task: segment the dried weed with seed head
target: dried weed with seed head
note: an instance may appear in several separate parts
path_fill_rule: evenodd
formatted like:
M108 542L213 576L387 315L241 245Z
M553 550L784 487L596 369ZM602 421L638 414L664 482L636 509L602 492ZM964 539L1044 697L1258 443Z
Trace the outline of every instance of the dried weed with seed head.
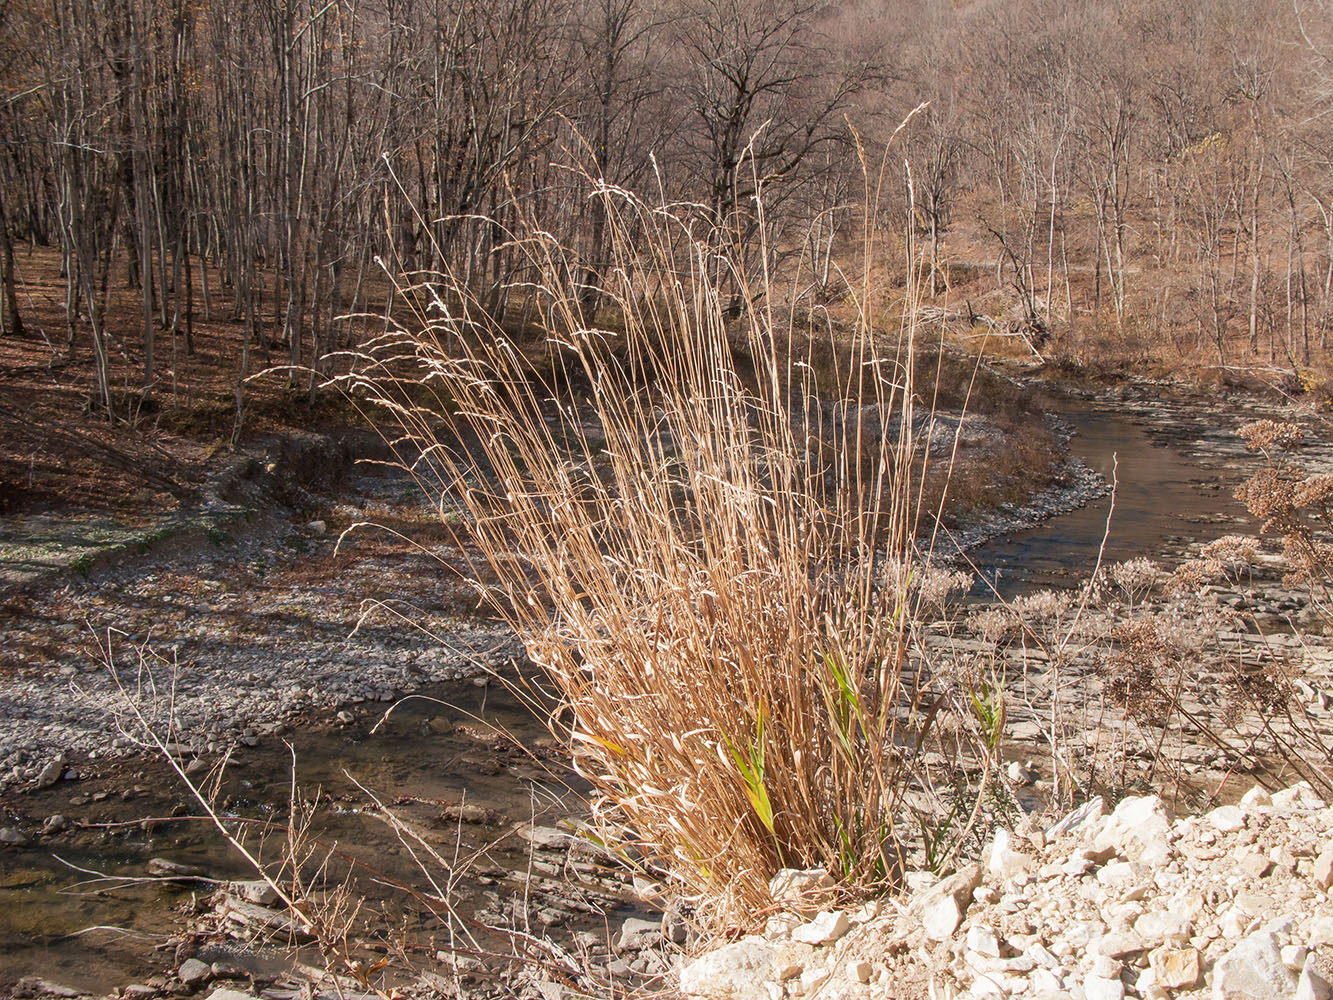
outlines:
M1280 422L1269 419L1260 419L1243 425L1237 429L1236 433L1251 449L1266 452L1281 450L1288 451L1297 448L1303 439L1304 431L1300 426L1289 422Z
M1198 591L1209 585L1222 583L1234 586L1253 565L1259 553L1259 545L1253 537L1233 534L1221 537L1203 546L1198 557L1182 564L1167 578L1166 587L1168 593L1185 593Z

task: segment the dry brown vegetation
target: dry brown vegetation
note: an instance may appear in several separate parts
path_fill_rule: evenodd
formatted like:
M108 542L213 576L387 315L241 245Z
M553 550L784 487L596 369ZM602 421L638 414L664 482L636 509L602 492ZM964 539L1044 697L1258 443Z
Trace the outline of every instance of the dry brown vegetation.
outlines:
M618 265L638 248L622 234L642 233L652 255L600 276L622 322L615 331L598 326L563 268L563 249L538 226L520 244L541 277L542 324L551 360L545 376L447 273L435 279L462 305L420 315L420 330L393 333L370 345L359 370L339 383L403 432L402 454L444 516L456 515L461 544L494 581L477 588L514 627L567 709L549 720L595 791L600 835L693 905L709 926L747 925L772 905L768 879L781 867L823 867L852 890L871 891L896 884L916 821L934 824L943 806L920 788L917 764L939 719L950 718L954 751L985 756L996 725L958 685L935 686L932 670L908 656L919 610L945 600L953 579L936 580L913 536L922 501L915 403L913 323L883 335L866 315L826 366L793 351L795 320L756 295L731 324L717 254L695 214L617 197L611 208ZM422 385L433 388L440 402L421 406ZM595 386L590 398L570 394L569 385Z

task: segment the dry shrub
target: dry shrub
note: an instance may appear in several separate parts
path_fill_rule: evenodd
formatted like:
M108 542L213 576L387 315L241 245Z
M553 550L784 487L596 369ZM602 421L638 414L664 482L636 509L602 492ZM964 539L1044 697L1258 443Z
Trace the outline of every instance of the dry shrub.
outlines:
M753 281L694 210L645 205L622 191L602 191L616 237L612 262L595 275L619 328L601 328L582 310L589 263L573 260L536 226L513 239L528 256L531 294L547 353L531 358L469 299L462 283L450 274L404 292L424 304L419 332L394 332L370 347L359 374L341 384L384 408L403 431L396 444L434 497L450 496L466 512L460 542L496 583L483 589L554 684L562 707L550 722L569 742L577 770L592 783L605 832L662 872L677 890L709 902L703 920L747 922L771 903L768 880L781 867L824 867L853 888L874 891L899 875L904 801L925 736L939 711L922 706L928 675L908 654L918 605L943 602L958 581L928 579L913 552L919 468L912 441L914 320L910 299L899 334L882 338L870 324L872 290L862 286L855 300L859 320L836 350L821 350L817 388L808 337L762 274ZM423 385L450 405L419 406ZM878 252L867 236L865 260Z
M1295 457L1305 433L1298 424L1261 420L1242 426L1237 432L1250 448L1263 454L1267 464L1237 490L1236 496L1245 503L1251 514L1262 520L1261 532L1282 537L1286 556L1295 568L1288 578L1289 585L1309 584L1316 597L1323 597L1333 568L1333 546L1328 540L1333 531L1333 475L1326 473L1309 474Z

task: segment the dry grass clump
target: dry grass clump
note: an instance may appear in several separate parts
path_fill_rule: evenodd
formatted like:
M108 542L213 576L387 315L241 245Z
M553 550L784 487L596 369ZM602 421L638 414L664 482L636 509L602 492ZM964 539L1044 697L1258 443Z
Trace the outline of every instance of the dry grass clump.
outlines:
M1236 494L1254 516L1262 520L1261 532L1276 535L1283 539L1285 554L1295 568L1289 579L1292 585L1309 583L1316 598L1326 597L1327 582L1333 569L1333 545L1328 541L1333 535L1333 474L1323 473L1309 474L1295 457L1305 433L1298 424L1261 420L1244 425L1237 432L1250 448L1264 454L1266 466L1238 489Z
M420 332L391 334L372 346L358 375L342 384L385 408L403 429L397 445L431 493L464 512L461 542L475 557L484 596L507 616L556 688L562 708L551 720L573 747L576 768L595 786L599 816L681 892L712 902L703 919L745 921L770 904L768 880L779 867L825 867L851 887L871 889L892 883L900 870L900 824L914 760L936 715L921 706L927 677L907 655L917 606L944 601L958 583L922 575L913 543L921 462L913 444L913 315L910 300L897 335L882 338L872 326L871 290L862 286L855 301L859 318L832 371L821 364L819 389L796 317L763 275L753 282L691 210L648 206L619 191L602 192L617 235L612 262L595 273L618 328L600 327L580 306L590 270L536 228L514 239L528 257L534 318L546 340L542 357L531 356L472 303L453 275L407 290L423 305ZM439 399L416 405L424 385Z

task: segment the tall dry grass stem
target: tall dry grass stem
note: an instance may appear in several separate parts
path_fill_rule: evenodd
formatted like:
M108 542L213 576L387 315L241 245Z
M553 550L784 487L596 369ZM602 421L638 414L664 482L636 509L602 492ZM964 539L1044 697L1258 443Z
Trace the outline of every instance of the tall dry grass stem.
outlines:
M890 885L900 874L905 818L924 803L913 765L944 702L912 642L927 576L916 548L923 454L916 445L930 418L916 411L912 364L918 334L913 290L886 332L878 328L883 305L867 277L848 298L854 320L831 346L777 280L770 246L749 247L745 257L692 206L646 203L624 190L598 185L613 235L609 262L577 261L534 222L510 237L529 264L526 289L540 336L504 328L472 299L458 274L401 285L402 299L416 304L418 329L391 331L364 349L355 372L336 383L394 427L393 444L448 522L456 522L480 592L508 619L554 686L562 708L549 717L594 789L603 831L686 894L713 903L706 917L745 920L771 905L769 879L780 867L822 867L863 891ZM600 285L604 325L583 310L588 275ZM869 227L860 253L868 265L881 252Z

